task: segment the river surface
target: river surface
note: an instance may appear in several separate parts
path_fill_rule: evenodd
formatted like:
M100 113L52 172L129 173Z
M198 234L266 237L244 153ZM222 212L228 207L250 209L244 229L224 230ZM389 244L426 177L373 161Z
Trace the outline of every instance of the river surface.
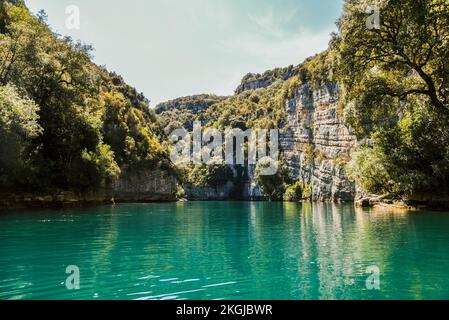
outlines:
M126 204L66 210L18 211L0 214L0 299L209 299L428 299L449 299L449 212L393 212L355 209L352 205L280 203L258 202L186 202L162 204ZM68 290L76 286L77 268L79 272L79 290Z

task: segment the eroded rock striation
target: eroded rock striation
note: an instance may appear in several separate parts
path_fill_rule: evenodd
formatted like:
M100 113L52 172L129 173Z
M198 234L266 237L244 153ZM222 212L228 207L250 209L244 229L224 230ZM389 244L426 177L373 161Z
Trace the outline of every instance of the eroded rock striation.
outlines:
M345 125L341 116L338 111L339 99L339 86L331 81L315 87L306 81L294 87L291 95L285 102L286 125L280 129L279 138L279 145L283 162L292 181L300 180L305 184L311 185L313 201L349 201L354 200L356 193L355 185L348 178L345 171L345 166L349 159L351 151L357 144L356 138ZM246 179L243 184L231 183L218 189L184 186L187 198L196 200L227 199L238 195L238 199L264 199L263 193L256 180L255 173L255 166L250 166ZM259 87L270 86L269 83L260 83L253 88L247 78L236 91L249 91ZM276 77L289 77L293 74L294 70L282 70ZM195 116L207 111L203 102L199 108L190 107L190 110L198 110ZM181 108L178 112L182 115L183 110ZM274 77L271 71L270 76ZM194 102L198 100L196 96Z
M342 119L338 112L339 88L337 84L329 82L314 90L307 82L295 89L293 97L286 102L286 112L288 116L288 127L280 132L280 147L284 156L289 173L293 179L312 184L313 200L353 200L356 194L355 185L349 181L345 172L344 165L349 158L351 150L356 146L357 141L344 124Z

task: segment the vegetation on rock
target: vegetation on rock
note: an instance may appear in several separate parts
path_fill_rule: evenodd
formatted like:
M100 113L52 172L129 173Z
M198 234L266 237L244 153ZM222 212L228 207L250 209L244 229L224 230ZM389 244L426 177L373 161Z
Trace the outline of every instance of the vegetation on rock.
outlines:
M354 153L349 172L355 181L368 191L378 193L389 193L401 197L410 197L415 194L436 192L447 193L449 178L449 135L447 129L449 122L449 2L442 0L404 0L377 1L382 17L379 29L367 29L366 24L367 17L366 8L372 2L348 0L345 4L345 13L339 23L340 32L333 42L334 49L338 54L338 78L342 88L342 101L345 105L345 113L348 124L360 138L368 138L371 142L362 146Z
M444 0L378 0L374 2L381 12L380 28L367 28L367 9L373 2L366 0L346 0L342 18L338 21L339 33L333 35L330 48L298 65L266 71L262 74L247 74L232 97L201 95L177 99L158 105L155 111L151 110L147 99L123 81L121 77L91 63L91 47L53 33L47 25L45 12L32 16L22 1L2 1L0 9L0 189L26 191L49 189L84 191L111 185L123 170L151 170L155 168L173 169L169 160L167 135L175 129L184 128L191 132L194 121L200 121L204 128L211 127L224 131L230 128L288 130L287 102L303 88L310 93L329 83L338 83L340 102L339 112L360 142L351 159L333 158L337 168L346 165L347 174L360 188L371 193L408 197L437 191L446 195L449 191L449 35L449 3ZM193 186L218 188L230 181L237 185L243 184L248 176L247 169L237 168L237 173L223 163L213 165L193 166L180 166L177 171L181 180ZM310 186L300 181L291 181L283 163L275 176L260 176L261 163L256 170L256 181L267 198L297 200L310 197ZM311 141L300 150L309 166L328 160Z
M266 197L270 200L282 200L285 192L288 186L291 181L283 161L279 161L279 167L277 173L273 175L263 175L262 173L264 168L268 168L273 160L268 158L263 158L265 159L260 160L256 166L255 173L255 179L257 183L260 187L263 194Z
M32 15L21 1L0 1L0 130L2 140L0 166L0 188L10 191L63 190L84 191L110 185L119 175L121 167L145 165L149 168L167 160L167 150L160 141L161 133L154 114L148 107L148 101L140 94L125 84L121 78L91 63L90 47L53 33L46 23L46 15L42 12L36 17Z
M223 101L227 97L221 97L213 95L205 95L199 95L179 98L166 102L160 104L155 107L155 111L157 114L162 127L167 135L170 135L174 130L183 128L189 131L193 131L193 123L196 121L200 121L204 123L208 121L204 116L204 112L213 104Z
M181 173L182 182L183 181L194 187L207 187L216 189L225 185L230 181L233 181L234 177L231 169L228 165L222 164L212 164L208 165L204 164L202 165L190 165L178 166L178 168Z
M296 181L295 183L287 187L287 188L284 194L283 199L284 201L295 202L303 200L307 200L311 199L312 193L312 189L310 184L306 184L301 181Z

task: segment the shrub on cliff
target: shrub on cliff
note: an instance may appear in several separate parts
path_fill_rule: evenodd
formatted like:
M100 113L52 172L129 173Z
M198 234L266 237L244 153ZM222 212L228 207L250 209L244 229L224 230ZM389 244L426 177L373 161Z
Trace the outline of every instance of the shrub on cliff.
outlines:
M223 186L230 182L234 181L233 173L231 169L228 165L222 164L208 164L196 165L190 164L192 165L182 165L178 166L178 171L180 172L180 176L183 181L195 187L202 188L206 187L211 188L218 188Z
M210 124L221 129L234 128L239 128L245 131L247 128L258 129L279 129L287 126L287 117L285 111L285 104L288 98L293 95L293 91L299 84L299 78L295 76L285 81L278 80L267 88L261 88L256 90L246 91L215 104L208 108L204 117Z
M288 187L287 188L285 192L283 197L284 201L296 202L301 200L310 199L311 199L312 194L312 190L311 185L303 183L302 181L298 181Z
M258 161L255 171L255 179L258 185L260 186L263 196L271 200L282 200L287 186L291 182L289 177L288 172L282 159L278 161L277 165L278 169L275 174L265 175L263 174L266 168L273 167L272 163L274 160L269 158L265 158Z
M155 111L157 114L162 127L164 128L165 134L170 135L175 129L185 129L189 131L193 131L193 123L196 121L200 121L205 125L209 123L209 120L204 116L204 112L215 103L218 103L226 99L226 97L219 97L221 96L202 94L204 95L199 95L184 97L161 103L155 107Z

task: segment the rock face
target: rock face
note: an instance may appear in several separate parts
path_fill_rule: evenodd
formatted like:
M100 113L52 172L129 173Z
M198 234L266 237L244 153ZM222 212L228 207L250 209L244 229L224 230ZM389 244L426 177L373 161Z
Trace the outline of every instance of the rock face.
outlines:
M114 202L146 202L169 201L177 201L176 196L177 186L175 177L165 170L160 169L156 169L151 171L145 171L133 172L122 170L122 174L120 178L113 186L84 193L78 193L65 191L52 194L44 194L40 195L32 194L8 194L0 193L0 209L19 208L75 207L87 204L109 204Z
M235 187L233 182L229 181L226 185L219 187L215 188L203 187L199 188L188 185L184 186L185 192L188 199L193 200L227 200L232 197L232 193Z
M288 118L288 126L285 130L281 130L279 136L280 151L285 161L290 177L294 180L301 180L304 184L312 184L312 196L314 201L351 201L355 199L356 193L356 187L347 177L344 167L350 156L350 152L357 144L356 137L352 135L344 124L337 111L339 95L339 86L333 83L326 83L314 91L307 82L295 89L293 97L287 101L285 108ZM249 198L258 200L261 196L260 189L254 179L254 173L251 169L249 173L250 180L247 185L247 193Z
M147 170L140 170L136 172L124 169L126 170L122 170L122 175L113 187L113 192L114 200L120 202L136 202L159 201L172 201L176 200L176 193L177 187L175 177L167 171L161 169Z
M81 194L69 191L63 191L50 194L16 194L10 193L6 194L4 193L0 194L0 211L4 209L27 208L48 208L55 207L68 208L81 206L87 204L91 205L96 204L108 204L112 203L112 189L100 189L98 190Z
M286 80L298 74L298 71L295 67L291 66L286 68L278 68L273 70L269 70L262 74L257 74L249 73L243 78L241 83L235 91L235 94L239 94L246 91L250 90L254 90L267 87L274 83L278 79Z
M357 145L356 137L351 134L340 118L337 111L339 88L335 83L327 83L314 91L307 82L296 89L293 97L287 101L286 110L288 116L289 128L280 133L280 147L284 155L291 177L312 184L313 200L330 200L334 201L354 199L356 192L354 184L349 181L344 170L344 164L349 158L351 149Z
M330 82L314 89L307 83L300 85L295 89L292 97L286 101L285 110L287 116L288 126L279 132L279 147L291 178L312 186L312 196L314 201L351 201L355 199L356 193L355 185L348 180L344 167L350 157L350 153L357 143L356 137L352 135L339 115L337 110L339 99L339 88L337 84ZM248 179L244 183L242 192L237 192L229 185L219 190L207 188L185 188L188 199L203 200L224 200L237 193L241 198L255 200L264 199L260 187L255 180L255 166L250 166L248 173ZM243 81L240 90L248 90L269 85L271 80L266 83L260 77L253 83L247 79ZM280 73L280 77L288 77L294 74L294 69L284 73Z

